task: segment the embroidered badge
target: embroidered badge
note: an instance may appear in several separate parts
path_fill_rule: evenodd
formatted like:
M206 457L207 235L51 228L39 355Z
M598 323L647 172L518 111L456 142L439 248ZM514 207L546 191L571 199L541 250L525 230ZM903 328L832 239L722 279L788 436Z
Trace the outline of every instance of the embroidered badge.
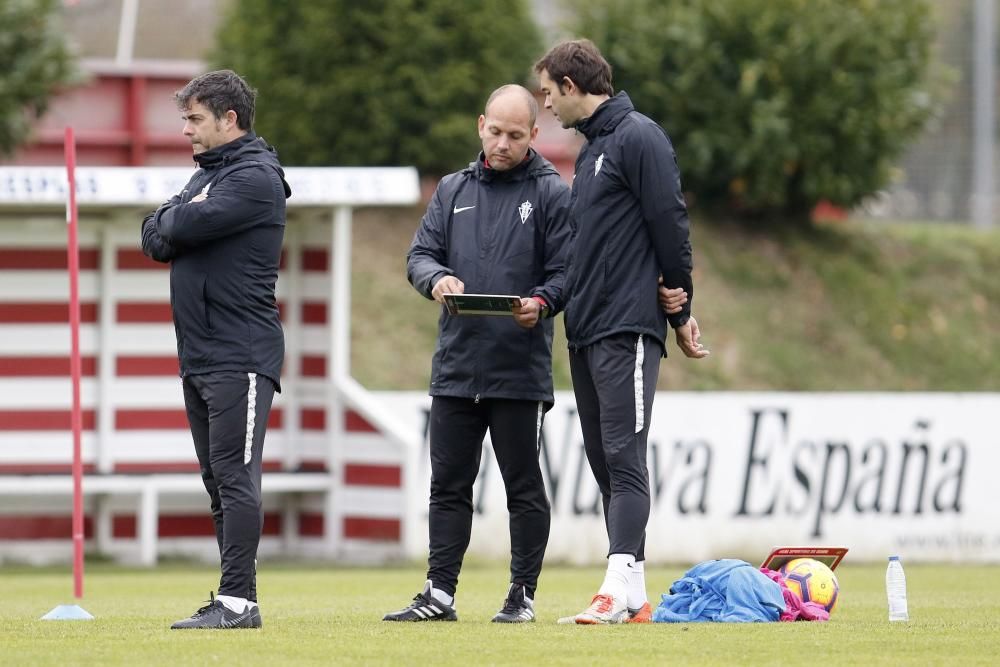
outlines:
M530 215L533 210L533 207L530 201L527 200L518 207L518 211L522 224L524 224Z
M595 162L595 177L599 173L602 167L605 155L603 154L599 155Z

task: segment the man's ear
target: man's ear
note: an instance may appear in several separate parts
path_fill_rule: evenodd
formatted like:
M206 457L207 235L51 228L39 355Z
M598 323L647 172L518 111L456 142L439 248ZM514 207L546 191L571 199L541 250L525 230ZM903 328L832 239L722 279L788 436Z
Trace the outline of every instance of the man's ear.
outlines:
M566 95L570 95L575 93L579 91L579 89L570 77L564 76L561 82L561 89L562 94Z
M238 118L237 114L234 110L230 109L225 112L224 116L224 120L227 128L233 128L238 126Z

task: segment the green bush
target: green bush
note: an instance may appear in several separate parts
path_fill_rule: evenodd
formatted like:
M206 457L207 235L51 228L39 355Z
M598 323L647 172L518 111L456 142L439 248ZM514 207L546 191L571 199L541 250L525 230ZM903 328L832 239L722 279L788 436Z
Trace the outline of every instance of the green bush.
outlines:
M700 206L738 216L806 218L817 202L826 201L849 208L888 184L894 161L932 115L930 54L934 26L925 0L591 0L574 4L576 15L572 29L596 42L613 66L615 87L628 91L638 109L660 122L674 141L685 186Z
M285 164L316 165L414 165L431 176L451 172L470 162L479 146L475 122L489 93L500 84L526 82L541 45L525 0L486 0L458 7L448 0L328 0L324 2L289 2L285 0L236 0L221 27L215 65L234 68L259 90L256 129L278 148Z
M55 0L0 0L0 155L10 155L18 145L29 138L29 131L35 120L45 112L50 97L59 85L71 82L76 77L72 56L65 45L63 37L54 24Z

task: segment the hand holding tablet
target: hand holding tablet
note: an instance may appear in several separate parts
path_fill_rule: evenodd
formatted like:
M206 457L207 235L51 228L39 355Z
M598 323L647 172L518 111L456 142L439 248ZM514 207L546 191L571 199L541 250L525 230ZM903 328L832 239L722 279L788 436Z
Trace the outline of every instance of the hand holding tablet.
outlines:
M521 301L520 296L508 295L478 294L467 294L445 293L444 299L450 315L474 315L511 316L514 307L520 305Z

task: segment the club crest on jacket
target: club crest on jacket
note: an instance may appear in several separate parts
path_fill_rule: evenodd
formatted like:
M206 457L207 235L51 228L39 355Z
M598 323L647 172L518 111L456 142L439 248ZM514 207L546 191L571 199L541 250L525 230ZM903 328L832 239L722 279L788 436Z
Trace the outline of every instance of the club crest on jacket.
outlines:
M527 200L518 207L518 213L519 213L522 225L524 224L530 215L533 210L533 207L530 201Z

